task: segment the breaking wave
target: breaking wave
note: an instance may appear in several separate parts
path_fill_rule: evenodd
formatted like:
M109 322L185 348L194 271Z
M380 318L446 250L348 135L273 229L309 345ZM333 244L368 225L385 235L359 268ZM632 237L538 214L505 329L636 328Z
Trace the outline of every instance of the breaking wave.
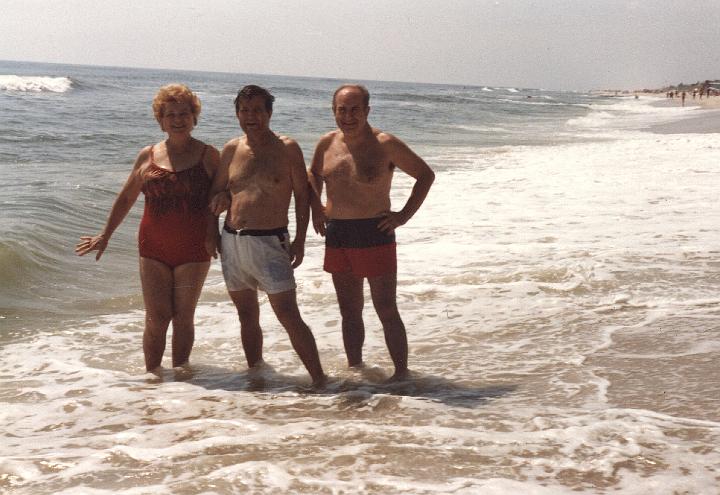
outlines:
M62 93L66 92L72 88L73 84L72 80L67 77L33 76L0 75L0 91L27 92L43 92Z

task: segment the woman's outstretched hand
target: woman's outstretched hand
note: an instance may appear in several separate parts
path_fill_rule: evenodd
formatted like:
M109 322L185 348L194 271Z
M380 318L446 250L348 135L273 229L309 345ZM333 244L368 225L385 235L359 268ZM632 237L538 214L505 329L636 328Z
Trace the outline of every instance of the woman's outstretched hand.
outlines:
M80 242L76 245L75 252L77 255L82 256L92 251L98 251L96 257L96 261L99 260L107 246L108 242L103 233L95 236L80 236Z

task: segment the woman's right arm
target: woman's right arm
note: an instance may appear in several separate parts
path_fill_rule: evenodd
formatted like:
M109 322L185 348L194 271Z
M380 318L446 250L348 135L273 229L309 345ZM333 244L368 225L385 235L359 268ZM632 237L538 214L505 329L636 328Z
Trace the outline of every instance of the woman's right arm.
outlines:
M92 251L97 251L96 260L99 260L107 246L109 240L111 236L127 215L137 199L141 191L142 187L141 166L148 160L150 147L146 147L141 151L136 159L133 169L121 190L115 200L108 216L105 227L100 234L93 236L82 236L75 249L76 254L82 256Z

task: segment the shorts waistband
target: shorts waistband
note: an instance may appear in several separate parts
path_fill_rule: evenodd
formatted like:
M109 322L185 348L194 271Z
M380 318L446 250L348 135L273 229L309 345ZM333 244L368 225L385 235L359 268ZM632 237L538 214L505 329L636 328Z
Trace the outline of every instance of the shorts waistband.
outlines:
M288 233L287 227L283 227L272 229L243 229L237 230L233 229L226 224L223 225L223 230L231 234L243 236L281 236Z
M365 248L378 246L395 243L395 236L394 232L390 233L383 232L378 228L378 224L383 220L383 216L374 218L360 219L341 219L339 220L331 219L327 222L325 240L326 247L335 248Z

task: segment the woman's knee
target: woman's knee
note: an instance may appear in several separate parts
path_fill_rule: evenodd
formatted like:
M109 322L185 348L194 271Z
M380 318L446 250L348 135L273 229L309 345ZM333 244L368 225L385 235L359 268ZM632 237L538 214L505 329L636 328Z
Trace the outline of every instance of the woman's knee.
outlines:
M194 329L194 311L184 311L175 313L172 318L173 328L178 329Z
M155 327L167 327L167 326L173 318L172 310L165 310L156 309L154 310L146 310L146 323Z

